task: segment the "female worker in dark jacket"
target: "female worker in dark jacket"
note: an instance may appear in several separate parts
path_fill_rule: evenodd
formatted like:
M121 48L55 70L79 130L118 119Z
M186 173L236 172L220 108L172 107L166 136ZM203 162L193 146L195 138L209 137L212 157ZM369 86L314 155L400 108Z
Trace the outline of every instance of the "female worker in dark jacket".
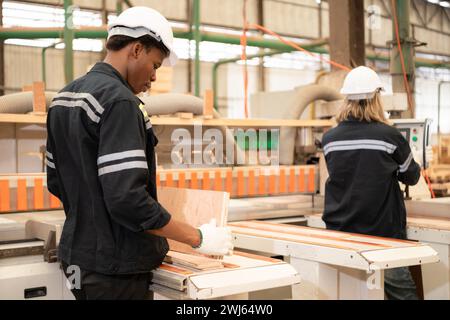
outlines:
M347 75L341 93L346 95L345 105L337 117L338 126L330 130L324 135L322 144L329 174L325 189L325 207L323 219L328 229L402 239L406 239L406 212L402 193L398 181L410 185L416 184L420 177L420 167L415 161L408 142L397 129L389 125L384 113L379 92L384 89L381 81L374 71L366 67L358 67ZM408 268L385 269L385 294L388 299L417 299L416 287Z

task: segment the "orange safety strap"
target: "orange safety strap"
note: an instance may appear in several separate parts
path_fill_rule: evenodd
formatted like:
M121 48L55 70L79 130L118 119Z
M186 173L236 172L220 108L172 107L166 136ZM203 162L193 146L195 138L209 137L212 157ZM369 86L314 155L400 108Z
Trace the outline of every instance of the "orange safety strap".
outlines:
M259 172L258 187L258 191L259 195L263 195L266 194L265 185L265 176L262 171Z
M314 168L310 168L308 178L309 182L308 183L309 192L314 193L315 191L315 170Z
M158 172L156 175L156 185L157 187L161 187L161 184L160 175Z
M198 189L198 183L197 176L197 172L191 172L191 189Z
M24 211L28 210L27 192L27 188L26 179L18 179L17 182L17 210L20 211Z
M239 196L243 196L244 194L244 174L242 170L238 170L237 173L237 195Z
M299 184L298 183L299 192L305 192L305 172L303 168L300 168L299 176L298 180Z
M49 193L50 204L50 208L52 209L56 209L61 207L61 204L59 199L53 195L54 194Z
M183 172L179 172L178 177L178 187L181 188L185 188L185 173Z
M173 173L169 172L167 172L166 175L166 182L165 186L168 187L173 187L174 185L173 177Z
M233 187L232 180L233 180L232 175L232 171L227 171L226 174L226 191L231 195L233 191Z
M43 179L41 178L35 178L34 183L34 209L36 210L40 210L44 208L44 196Z
M295 168L291 168L290 170L289 181L289 191L290 193L294 193L295 191L295 176L296 178L295 172Z
M209 173L208 171L204 171L203 174L203 190L209 190L210 188L210 178Z
M9 181L7 180L0 180L0 211L4 212L9 211L10 211L10 198Z
M269 192L270 194L274 194L276 191L276 185L275 187L276 182L276 178L272 171L271 170L269 177Z
M279 193L286 193L286 179L285 170L284 168L280 168L279 175Z
M248 188L247 193L250 197L251 196L255 195L255 170L253 169L251 169L249 170L248 183L247 182Z
M215 170L214 188L215 191L222 191L222 184L221 171L219 170Z

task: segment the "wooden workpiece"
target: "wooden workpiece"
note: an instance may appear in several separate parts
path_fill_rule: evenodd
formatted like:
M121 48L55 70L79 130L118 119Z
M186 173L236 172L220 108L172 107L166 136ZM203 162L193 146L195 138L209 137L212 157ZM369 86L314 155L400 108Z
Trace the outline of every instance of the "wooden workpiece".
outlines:
M171 214L173 218L191 225L194 227L198 227L205 223L209 223L212 218L216 219L217 226L224 226L227 222L229 194L225 192L211 191L162 187L158 189L158 202ZM180 252L199 255L191 246L171 240L169 241L170 250Z
M249 292L293 285L298 284L301 280L294 268L284 261L240 252L234 252L233 256L224 256L223 268L212 270L195 270L191 268L178 265L173 265L165 263L152 272L153 276L152 284L150 289L156 293L166 298L175 299L208 299L222 297L230 297L237 294L247 294Z
M182 266L193 268L197 270L211 270L220 269L224 267L221 261L201 256L192 255L174 251L169 251L166 256L164 261L171 264L176 264Z
M295 226L259 221L248 221L244 222L234 222L228 224L234 232L241 234L260 236L276 239L290 241L307 244L346 250L351 250L359 252L372 250L418 246L416 242L371 236L318 229L307 227Z
M450 218L438 217L434 217L422 216L410 215L412 216L408 216L407 220L408 222L408 226L415 227L427 228L432 229L443 230L450 231Z

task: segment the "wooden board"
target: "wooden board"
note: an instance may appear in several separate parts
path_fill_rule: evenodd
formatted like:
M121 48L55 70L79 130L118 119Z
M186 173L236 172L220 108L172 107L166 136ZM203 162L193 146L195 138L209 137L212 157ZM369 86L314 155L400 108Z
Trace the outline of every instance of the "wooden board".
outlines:
M214 92L211 90L206 90L204 96L203 115L206 118L212 118L213 116L213 112L214 96Z
M417 246L417 243L409 241L364 235L306 227L272 223L259 221L248 221L244 222L228 223L234 233L264 237L282 240L327 247L360 252L364 251L406 247Z
M46 101L45 90L45 86L44 82L34 82L32 86L33 96L33 112L45 115L46 111Z
M227 221L228 213L229 194L226 192L186 189L178 188L160 187L158 190L158 202L171 214L173 218L191 225L194 227L198 227L205 223L209 223L212 218L215 218L218 226L225 226ZM198 255L198 253L188 245L171 240L169 241L170 250L175 251Z
M408 216L407 221L408 219L408 226L434 229L450 231L450 218L429 217L417 216Z
M200 118L186 119L181 119L177 117L164 117L152 116L151 121L153 126L160 125L176 126L191 125L196 125L200 124L203 126L214 127L219 126L242 127L250 127L255 128L260 127L264 128L266 127L270 128L283 127L331 127L333 123L328 120L300 120L278 119L228 119L224 118L218 119L204 119ZM46 116L41 116L22 114L0 114L0 123L23 123L46 124Z
M152 89L151 87L150 92L152 95L157 94L167 93L171 91L172 91L173 86L172 82L173 76L173 68L169 67L163 67L159 68L156 74L156 80L152 85Z
M168 263L174 264L186 267L190 267L199 270L212 270L224 268L224 266L221 261L201 256L194 255L173 251L169 251L166 256L164 261Z

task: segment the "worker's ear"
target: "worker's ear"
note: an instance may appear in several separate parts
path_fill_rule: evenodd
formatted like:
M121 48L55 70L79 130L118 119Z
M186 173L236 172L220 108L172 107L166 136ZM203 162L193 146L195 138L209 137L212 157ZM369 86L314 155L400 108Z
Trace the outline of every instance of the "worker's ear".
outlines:
M144 48L144 47L140 42L136 41L137 42L132 43L130 51L130 56L135 59L138 59Z

